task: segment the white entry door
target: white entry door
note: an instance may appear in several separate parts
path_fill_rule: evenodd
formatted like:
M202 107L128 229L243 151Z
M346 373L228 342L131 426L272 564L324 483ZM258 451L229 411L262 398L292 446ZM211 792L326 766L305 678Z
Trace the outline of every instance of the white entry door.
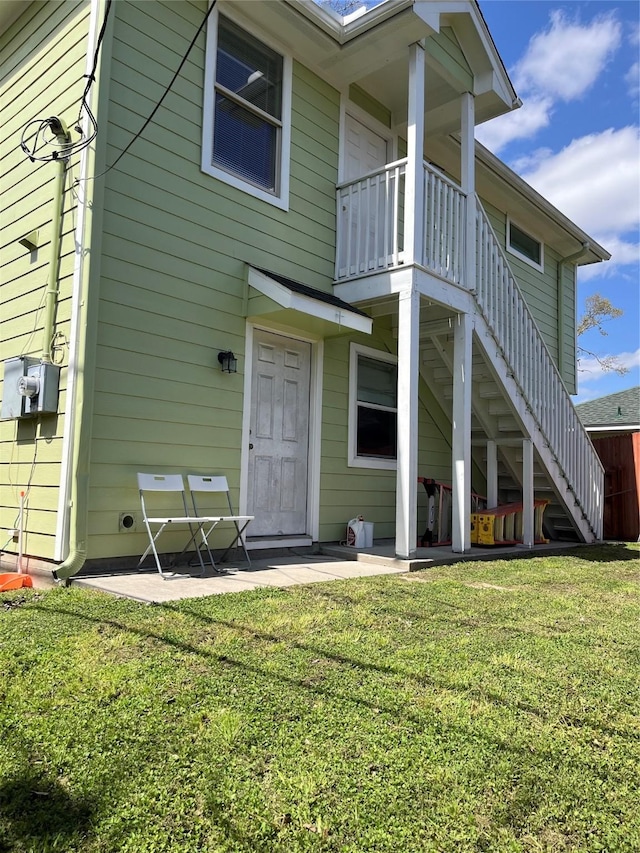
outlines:
M387 141L347 113L345 127L345 169L344 180L350 180L358 178L385 165L387 161Z
M298 535L307 533L307 512L311 344L262 330L255 330L253 346L251 414L250 419L248 482L248 513L255 516L250 528L251 536L267 536Z
M390 218L389 201L393 194L393 187L386 182L384 174L360 184L357 192L351 194L343 200L343 210L348 216L349 239L343 242L339 262L340 271L348 269L351 274L371 270L383 264L388 250L385 231L385 220L389 229L393 230ZM387 140L347 114L345 119L344 180L351 181L377 170L388 162Z

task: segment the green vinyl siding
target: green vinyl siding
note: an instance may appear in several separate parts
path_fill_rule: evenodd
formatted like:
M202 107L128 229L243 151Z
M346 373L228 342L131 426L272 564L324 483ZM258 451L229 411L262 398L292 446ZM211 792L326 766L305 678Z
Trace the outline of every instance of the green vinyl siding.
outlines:
M220 472L228 476L235 504L238 500L244 400L246 264L267 268L331 293L335 250L335 187L337 178L339 131L339 94L299 63L293 62L289 211L284 211L200 171L205 61L205 34L201 34L179 78L152 123L105 179L102 250L89 517L89 557L125 557L143 552L145 536L140 521L136 474L139 470ZM113 58L110 91L107 162L112 162L134 135L162 93L206 10L206 3L115 3ZM217 359L218 351L232 349L238 359L238 374L222 374ZM118 519L121 512L132 512L138 521L135 532L118 532Z
M52 199L56 164L31 162L20 149L22 131L30 121L58 115L71 126L76 123L85 74L89 3L70 1L66 2L31 3L0 38L0 112L3 118L0 133L0 165L3 214L0 226L0 280L2 284L2 314L0 318L0 361L21 355L40 356L43 347L42 334L44 296L49 267ZM62 366L57 416L0 422L0 536L15 526L21 490L27 493L24 552L45 559L53 558L60 476L63 418L65 410L72 285L75 263L76 202L71 176L78 176L78 156L70 162L63 205L58 286L59 292L55 323L56 342L55 359ZM29 253L17 240L36 229L39 233L37 250ZM6 551L17 550L9 541Z
M362 109L379 122L390 129L391 126L391 113L389 109L359 86L352 84L349 88L349 100Z
M375 328L372 336L342 336L325 341L322 440L322 463L320 489L320 541L336 541L344 538L346 521L361 514L368 521L375 522L375 538L395 538L396 471L348 467L349 362L350 344L356 342L384 353L395 352L395 343L389 333ZM419 390L419 475L451 483L451 428L438 417L439 407L421 379ZM426 524L427 507L424 490L416 484L418 491L418 532L422 532Z
M473 73L461 49L453 30L449 27L442 27L440 31L427 38L425 42L425 49L427 56L427 62L436 62L442 75L459 91L474 91L474 80Z

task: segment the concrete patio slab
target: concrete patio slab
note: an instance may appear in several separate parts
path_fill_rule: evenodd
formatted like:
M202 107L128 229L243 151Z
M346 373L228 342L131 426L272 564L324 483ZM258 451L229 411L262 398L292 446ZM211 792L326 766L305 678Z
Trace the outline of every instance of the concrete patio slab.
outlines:
M191 577L187 575L178 575L164 579L155 571L125 573L121 572L108 575L76 577L72 579L71 586L98 590L118 596L150 603L157 603L269 587L287 587L293 585L386 574L398 574L408 571L406 567L389 566L348 560L333 560L324 556L314 557L282 557L253 560L251 567L236 567L225 565L225 573L211 573L204 577Z

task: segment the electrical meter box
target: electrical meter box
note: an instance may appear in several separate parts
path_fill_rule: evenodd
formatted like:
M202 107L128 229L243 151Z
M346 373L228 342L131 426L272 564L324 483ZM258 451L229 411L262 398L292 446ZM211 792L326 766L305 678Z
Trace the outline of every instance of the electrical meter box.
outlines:
M57 412L60 367L29 356L20 356L5 360L4 367L2 402L0 413L0 419L18 419Z

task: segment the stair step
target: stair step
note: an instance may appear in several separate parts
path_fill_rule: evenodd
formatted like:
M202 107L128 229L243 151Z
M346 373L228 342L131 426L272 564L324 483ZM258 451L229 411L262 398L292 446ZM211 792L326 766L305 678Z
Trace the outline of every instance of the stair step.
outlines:
M489 414L496 416L512 416L512 410L510 404L502 397L497 397L489 400L488 407Z
M487 382L483 382L478 385L475 390L476 390L480 398L485 399L490 399L502 396L502 394L497 384L492 381Z
M515 433L514 437L521 434L519 426L517 422L513 417L506 416L498 418L498 431L501 433Z
M452 379L452 375L447 367L440 366L438 367L434 367L432 371L432 376L434 380L438 383L451 383Z

